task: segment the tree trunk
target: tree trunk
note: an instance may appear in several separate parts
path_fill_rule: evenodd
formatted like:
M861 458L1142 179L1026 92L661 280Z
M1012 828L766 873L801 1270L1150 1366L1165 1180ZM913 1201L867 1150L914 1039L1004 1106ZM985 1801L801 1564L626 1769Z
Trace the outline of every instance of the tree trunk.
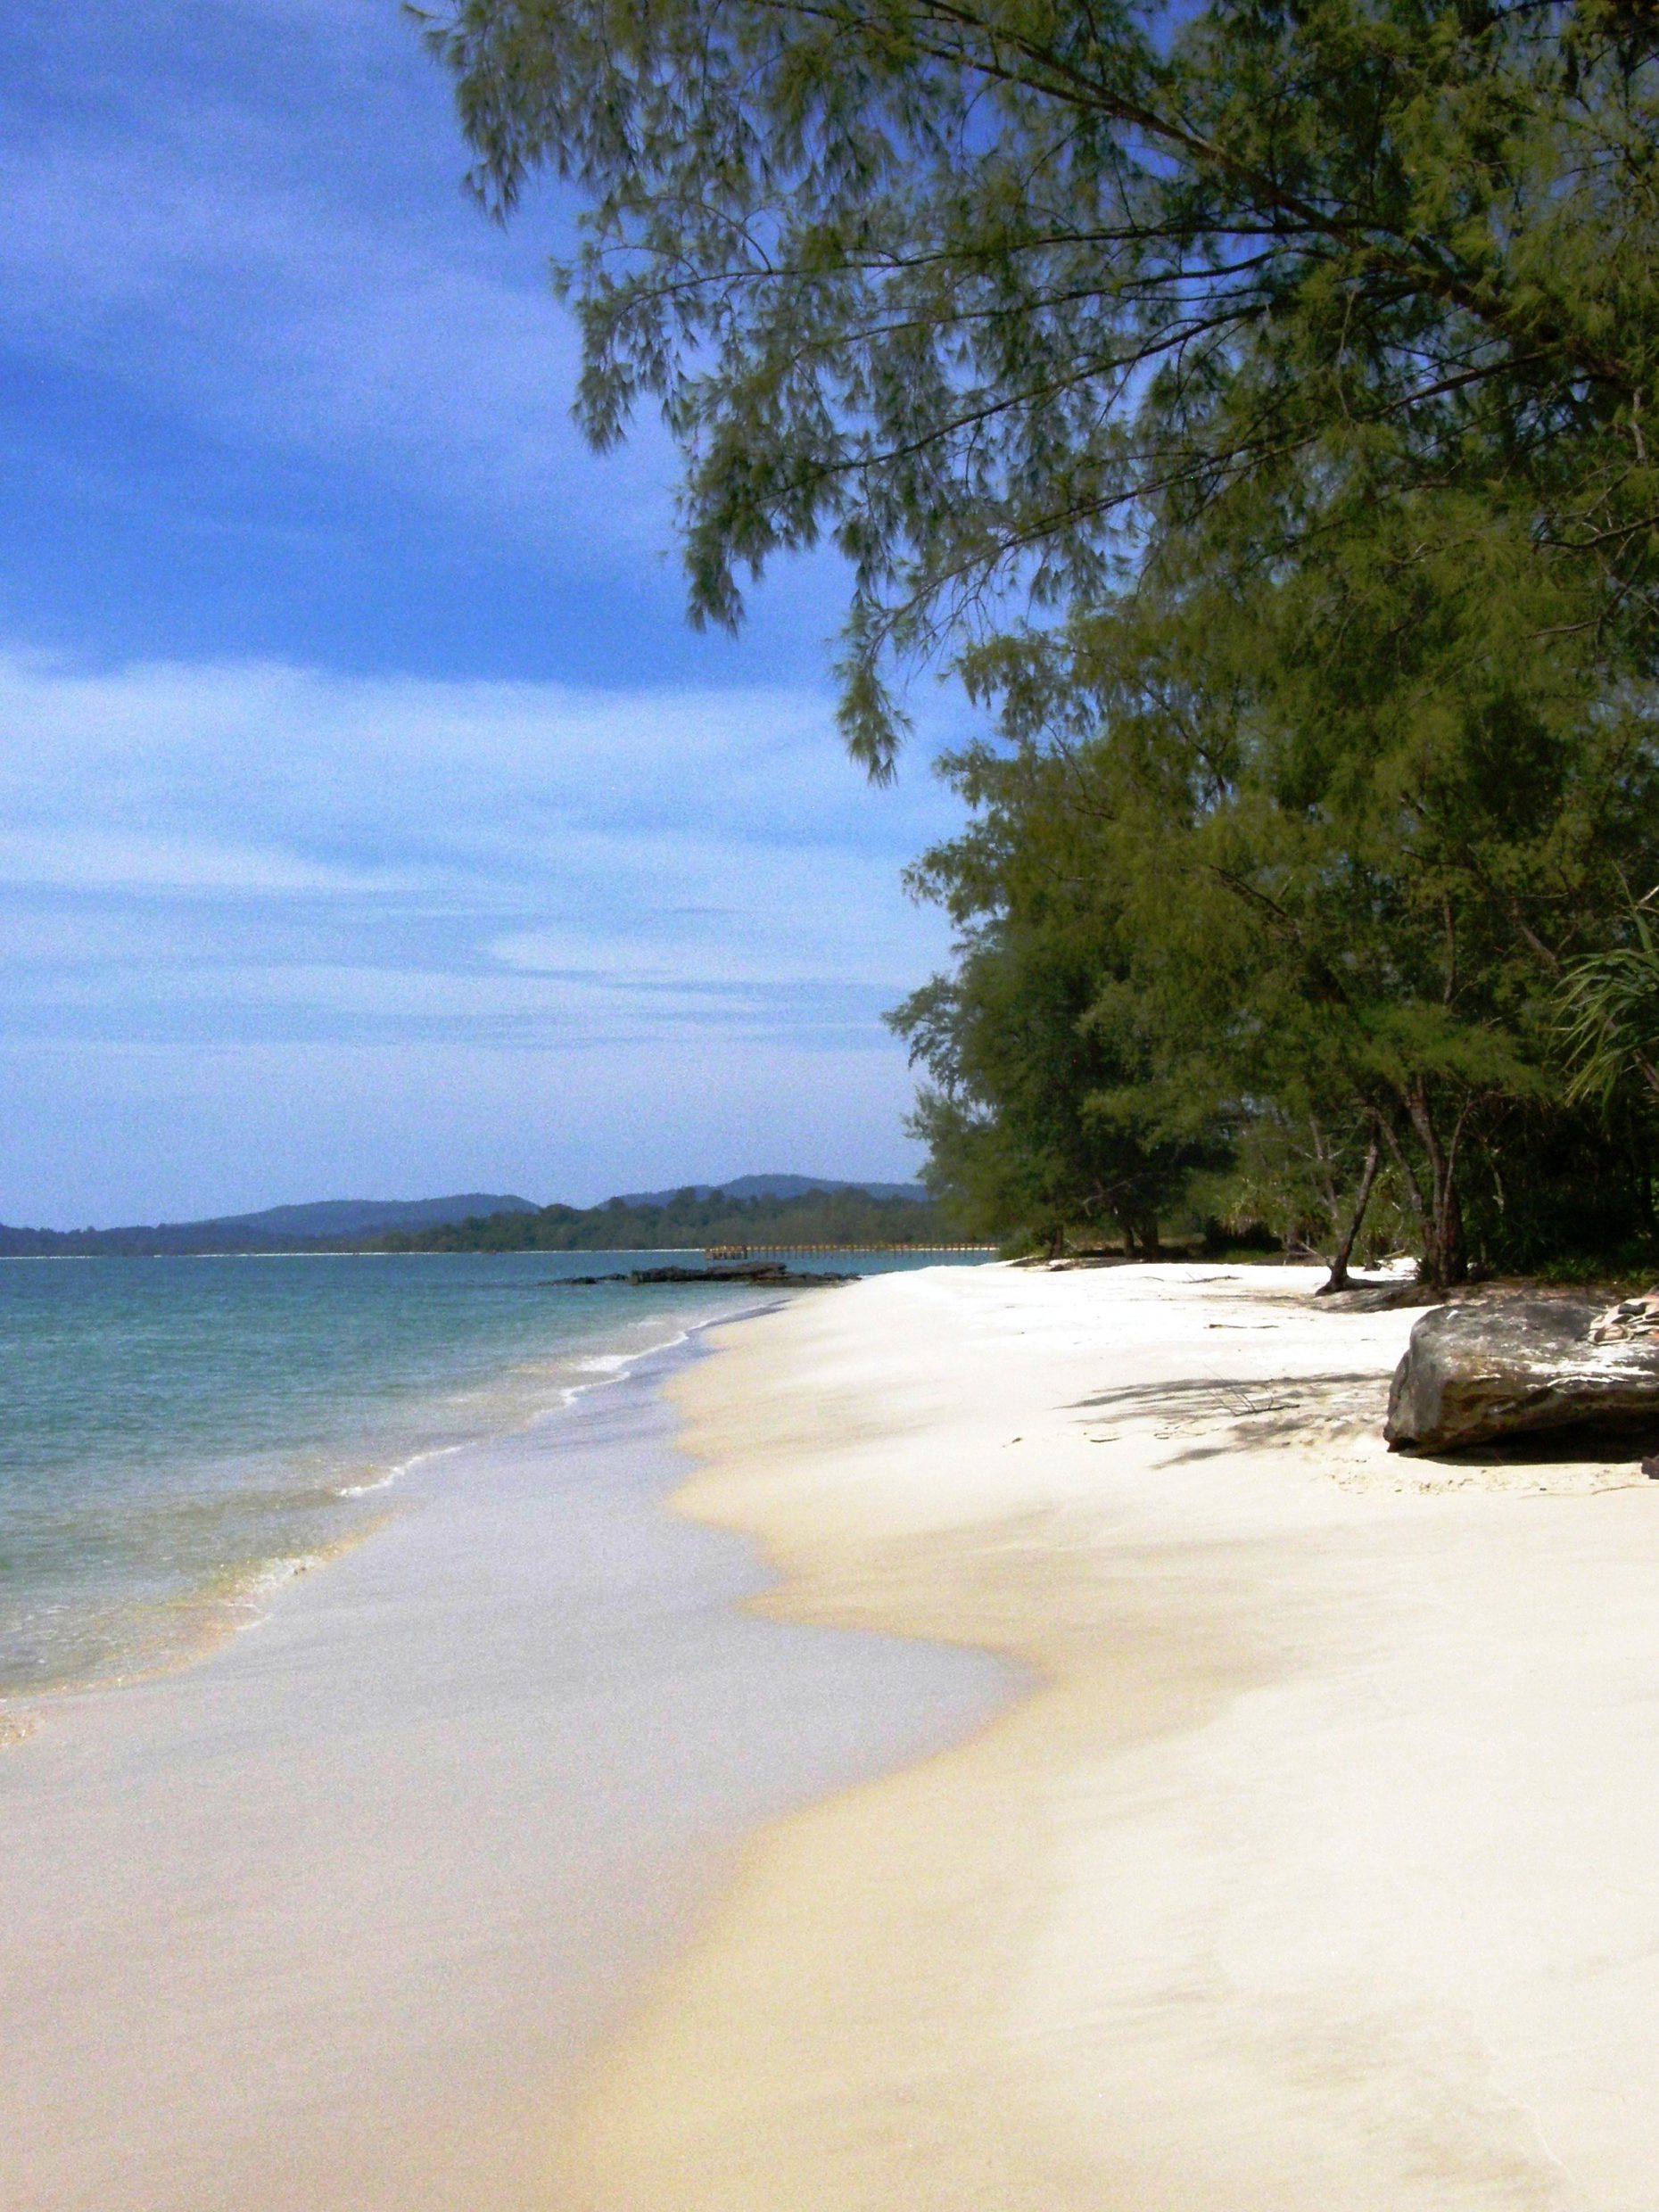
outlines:
M1381 1135L1395 1161L1418 1220L1422 1246L1418 1267L1418 1281L1430 1288L1440 1289L1462 1279L1467 1267L1463 1250L1461 1213L1455 1185L1455 1151L1449 1163L1440 1146L1425 1094L1419 1088L1407 1094L1402 1102L1421 1140L1431 1172L1427 1188L1391 1120L1385 1114L1379 1121Z
M1369 1143L1366 1162L1354 1208L1349 1225L1332 1259L1329 1275L1315 1295L1329 1294L1348 1288L1348 1267L1371 1199L1381 1162L1381 1142L1374 1133Z
M1419 1084L1407 1097L1407 1109L1430 1168L1430 1187L1421 1209L1424 1247L1419 1267L1419 1278L1426 1286L1442 1290L1462 1282L1468 1273L1460 1201L1456 1180L1457 1157L1465 1116L1460 1116L1449 1147L1441 1143L1425 1087Z
M1425 1251L1422 1277L1425 1283L1442 1290L1462 1283L1467 1278L1468 1265L1460 1201L1454 1182L1449 1177L1444 1189L1436 1197L1434 1245L1432 1255Z

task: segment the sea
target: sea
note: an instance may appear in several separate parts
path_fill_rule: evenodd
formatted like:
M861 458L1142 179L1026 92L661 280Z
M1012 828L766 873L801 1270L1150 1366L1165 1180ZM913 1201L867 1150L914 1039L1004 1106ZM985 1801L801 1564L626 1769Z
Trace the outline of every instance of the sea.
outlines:
M631 1252L0 1259L0 1718L53 1694L140 1679L181 1663L263 1614L284 1581L367 1539L397 1505L399 1483L417 1467L442 1480L442 1458L569 1407L706 1327L772 1302L780 1294L729 1283L645 1287L573 1280L695 1257ZM938 1257L871 1253L815 1263L861 1273L941 1264Z

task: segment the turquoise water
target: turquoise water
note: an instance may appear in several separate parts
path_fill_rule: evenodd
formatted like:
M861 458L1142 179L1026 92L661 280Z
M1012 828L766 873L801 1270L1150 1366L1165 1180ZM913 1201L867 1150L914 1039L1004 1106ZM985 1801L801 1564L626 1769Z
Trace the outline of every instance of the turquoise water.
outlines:
M0 1260L0 1699L135 1677L188 1655L259 1612L274 1583L362 1535L396 1503L398 1474L417 1459L519 1425L696 1327L767 1302L744 1288L560 1288L560 1279L678 1256L518 1253L489 1255ZM854 1263L863 1272L928 1263L883 1256Z

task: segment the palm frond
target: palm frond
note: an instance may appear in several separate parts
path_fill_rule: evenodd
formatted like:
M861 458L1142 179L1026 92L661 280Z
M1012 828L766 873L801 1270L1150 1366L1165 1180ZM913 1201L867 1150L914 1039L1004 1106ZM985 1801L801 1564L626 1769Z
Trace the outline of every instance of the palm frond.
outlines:
M1621 1085L1635 1075L1655 1088L1654 1066L1659 1060L1659 946L1652 925L1652 902L1659 894L1659 887L1630 907L1634 942L1575 960L1567 967L1560 989L1560 1028L1571 1071L1567 1096L1577 1102L1594 1100L1605 1106Z

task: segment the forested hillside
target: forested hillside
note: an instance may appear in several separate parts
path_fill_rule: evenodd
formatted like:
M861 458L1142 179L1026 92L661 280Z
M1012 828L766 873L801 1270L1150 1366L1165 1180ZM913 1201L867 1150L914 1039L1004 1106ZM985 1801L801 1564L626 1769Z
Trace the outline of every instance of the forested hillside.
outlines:
M936 1206L901 1199L879 1199L856 1190L814 1192L791 1198L733 1199L719 1194L700 1197L690 1188L661 1205L631 1204L619 1198L586 1210L556 1204L534 1212L499 1214L425 1232L387 1235L375 1248L392 1251L495 1250L590 1250L684 1249L719 1243L924 1244L949 1235Z

